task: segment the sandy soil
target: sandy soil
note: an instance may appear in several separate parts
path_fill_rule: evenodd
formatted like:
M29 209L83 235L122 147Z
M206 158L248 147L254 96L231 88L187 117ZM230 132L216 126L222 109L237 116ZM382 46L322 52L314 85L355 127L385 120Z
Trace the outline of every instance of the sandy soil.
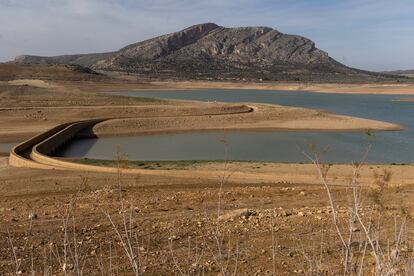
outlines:
M263 183L272 184L279 183L290 184L294 183L299 184L319 184L320 179L315 168L312 164L293 164L265 162L231 162L226 165L229 182L243 184L258 184ZM0 169L4 172L0 174L0 180L2 183L2 195L7 196L17 196L22 195L28 192L33 193L43 192L50 193L60 189L47 181L53 179L57 176L61 177L64 182L66 178L78 181L82 175L89 175L93 178L101 179L106 178L114 179L117 176L112 174L64 171L48 171L32 169L12 168L7 163L7 157L0 157ZM414 171L412 166L408 165L365 165L360 173L360 179L362 183L368 187L374 185L375 180L373 176L375 172L380 173L385 170L390 171L392 176L389 186L393 187L414 185ZM201 164L191 164L177 167L177 169L186 171L185 176L178 177L172 169L171 174L166 173L164 178L179 178L181 181L191 183L193 180L205 182L217 183L221 176L216 172L222 172L224 167L224 163L208 162ZM329 172L331 177L330 180L337 185L346 185L352 173L352 165L331 165ZM74 192L77 187L65 184L64 188ZM32 186L27 186L28 183L36 179L37 184ZM142 175L138 177L149 178L158 178L151 175ZM125 175L126 179L135 179L137 176ZM162 164L156 169L163 170L164 166ZM205 176L203 179L199 176Z
M121 75L117 78L113 79L104 79L99 81L91 79L83 79L77 82L60 79L47 80L47 85L53 85L56 87L64 87L64 89L74 91L94 92L105 91L122 91L145 90L160 90L193 89L247 89L270 90L299 91L335 93L364 94L377 94L414 95L414 82L394 83L358 83L354 84L332 83L305 83L283 82L244 82L208 81L178 81L174 80L164 81L159 81L147 79L143 79L138 76L129 75L125 76ZM24 83L36 85L39 79L25 79Z
M60 81L55 83L60 84L75 90L91 91L122 91L145 90L159 90L204 89L249 89L266 90L301 91L329 93L364 94L378 94L401 95L414 95L414 83L395 83L343 84L331 83L333 84L319 83L303 83L269 82L251 83L247 82L203 81L153 81L149 80L145 81L138 81L136 79L128 82L82 82L81 86L72 82L64 82Z
M414 84L410 83L404 83L400 84L396 83L372 84L337 84L297 83L269 82L264 83L232 82L213 82L215 81L208 82L198 81L176 82L152 82L151 84L160 86L160 89L165 89L166 86L170 89L191 89L198 88L203 89L207 88L238 89L248 89L271 90L300 91L336 93L363 94L384 94L407 95L414 95Z
M6 84L19 86L24 85L40 88L57 88L60 86L54 85L52 84L43 80L29 79L18 79L20 80L16 80L8 81Z
M324 112L301 108L297 108L274 105L260 104L251 104L247 103L244 105L253 107L253 112L235 114L211 116L191 116L156 118L143 118L117 119L103 122L96 125L93 129L94 133L99 136L106 135L124 135L144 133L184 131L205 130L236 130L287 130L298 131L302 130L325 131L340 131L344 130L351 131L357 131L370 129L375 130L397 130L401 128L397 125L371 120L350 117L331 114Z

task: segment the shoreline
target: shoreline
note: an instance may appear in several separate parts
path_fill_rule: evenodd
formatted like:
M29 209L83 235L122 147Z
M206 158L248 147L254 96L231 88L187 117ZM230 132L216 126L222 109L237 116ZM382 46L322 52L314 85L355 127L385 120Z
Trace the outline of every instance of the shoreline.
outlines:
M108 120L94 125L89 134L92 134L97 137L146 135L191 132L220 131L218 132L235 131L283 132L353 132L376 131L400 131L404 129L401 125L387 122L356 117L335 114L317 110L304 108L269 104L262 104L256 103L252 105L248 103L239 103L252 108L252 112L242 113L226 114L207 116L188 116L141 118L125 118Z
M414 95L414 78L409 82L400 83L396 82L372 83L312 83L276 81L251 82L247 81L229 81L195 80L142 79L136 79L131 80L113 79L104 80L100 82L94 81L85 81L73 82L64 80L48 81L37 79L27 79L15 80L14 85L27 85L33 87L63 91L82 92L96 92L133 91L163 91L178 90L213 89L220 89L265 90L278 90L296 92L331 93L348 94L372 94L399 95L403 96Z
M139 88L133 87L133 84L127 85L126 89L132 89L128 91L158 91L185 90L219 89L236 90L234 89L249 90L266 90L270 91L275 90L297 92L328 93L349 94L369 94L400 95L405 96L410 95L414 95L414 83L407 83L401 84L391 83L375 84L363 83L359 84L323 83L305 84L301 83L271 82L230 82L208 81L152 81L147 83L153 87L149 88L147 87Z
M311 128L300 128L302 129L294 128L226 128L192 129L182 129L160 130L152 130L136 132L126 133L111 134L107 133L96 134L92 135L84 134L78 134L79 138L83 139L94 138L102 138L125 137L144 136L159 135L170 134L193 133L218 132L243 132L241 133L250 132L291 132L296 133L300 132L313 133L352 133L372 131L373 132L379 132L402 131L406 129L399 125L394 128L382 129L377 129L357 128L351 129L343 128L345 129Z
M194 159L172 160L131 160L127 159L129 160L124 160L129 164L131 164L136 167L156 164L158 163L162 165L180 165L182 164L187 166L198 165L212 164L216 165L226 163L235 165L239 164L249 164L256 165L260 164L265 165L291 166L295 165L306 166L315 166L310 162L289 162L275 161L257 160L253 160L213 159L212 160L206 159ZM100 163L114 164L114 167L117 160L105 159L100 159L84 157L54 157L58 159L84 164L88 164L91 163L98 164L98 166L106 166ZM364 163L364 166L397 167L414 167L414 163L397 163L393 162L391 163ZM352 166L352 164L344 162L325 162L328 164L336 166Z
M403 126L393 123L350 116L340 115L320 110L271 104L257 103L223 103L219 102L211 103L196 101L182 101L168 100L164 104L138 105L117 105L95 106L79 108L67 107L50 107L16 108L0 109L0 113L3 117L4 129L1 133L0 143L19 142L51 128L56 125L66 122L69 117L74 120L96 119L112 117L112 120L96 125L93 130L94 136L129 136L133 135L174 133L196 131L268 131L311 132L361 132L369 130L376 131L403 131ZM27 120L36 115L32 124ZM13 124L6 118L13 118ZM116 119L112 116L116 114Z
M224 173L229 173L229 182L238 183L296 183L309 184L318 183L320 179L314 164L310 163L289 163L265 161L251 161L199 160L157 161L141 161L137 160L121 162L121 169L123 174L128 174L127 170L135 171L141 174L156 175L162 175L168 177L179 177L184 179L193 178L214 180L219 178ZM364 163L361 171L360 180L368 185L376 185L372 181L373 175L377 172L386 170L391 172L394 175L389 184L394 187L412 184L410 175L414 177L414 164L388 164ZM349 163L328 163L330 168L328 177L334 179L337 185L348 185L349 176L353 171L353 165ZM95 166L105 169L111 168L116 170L115 161L98 159L56 158L59 160L81 165L87 165ZM223 171L223 163L226 163L226 169ZM113 174L113 172L102 172L100 173Z
M377 132L404 131L406 129L402 126L394 123L395 127L381 129L359 128L351 128L353 129L345 128L341 129L317 128L245 128L212 128L204 129L206 128L181 129L159 130L151 130L127 133L111 133L113 134L105 133L95 134L81 133L76 136L80 139L84 139L126 137L142 136L161 135L173 134L192 133L219 132L243 132L241 133L250 132L287 132L298 133L302 132L311 133L356 133L360 132L363 133L368 131ZM0 144L17 144L24 140L28 139L26 138L17 139L12 136L9 137L0 137ZM36 133L30 133L30 135L26 135L20 134L16 137L36 136Z

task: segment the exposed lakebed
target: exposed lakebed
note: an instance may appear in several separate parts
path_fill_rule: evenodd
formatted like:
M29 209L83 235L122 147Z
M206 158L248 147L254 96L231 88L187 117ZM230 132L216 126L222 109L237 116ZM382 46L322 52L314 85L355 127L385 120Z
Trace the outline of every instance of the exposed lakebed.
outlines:
M118 144L122 153L127 153L130 160L220 160L224 159L284 162L308 162L302 151L309 151L308 144L315 144L317 149L324 152L325 161L335 163L346 163L360 160L368 144L373 144L367 160L372 163L414 163L414 103L395 101L401 96L395 95L339 94L284 91L238 90L195 90L193 91L163 91L117 92L111 94L136 97L155 97L173 99L209 101L236 102L253 102L268 103L317 109L347 115L401 124L405 129L401 131L379 131L370 136L363 132L272 132L256 131L250 132L230 131L195 132L136 136L126 137L107 137L95 139L84 139L76 140L66 146L58 155L65 157L84 157L94 159L113 159Z

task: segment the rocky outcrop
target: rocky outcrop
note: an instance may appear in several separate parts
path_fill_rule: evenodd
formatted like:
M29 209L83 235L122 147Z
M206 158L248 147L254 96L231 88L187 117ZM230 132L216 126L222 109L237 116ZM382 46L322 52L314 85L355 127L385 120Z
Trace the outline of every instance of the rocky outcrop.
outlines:
M288 63L305 64L330 62L328 54L316 48L314 43L310 40L299 36L286 35L270 28L264 27L224 28L212 23L208 23L190 27L184 30L127 46L117 52L109 58L100 61L94 66L101 69L118 70L134 69L133 65L157 61L159 62L177 60L195 61L200 60L216 60L228 65L238 67L249 66L249 64L262 65L271 65L277 63Z
M317 48L314 42L302 36L284 34L274 29L267 27L249 27L227 28L211 23L207 23L193 26L177 32L157 37L127 46L115 52L98 54L70 55L52 57L20 56L16 58L15 63L41 63L76 64L99 70L132 72L151 77L161 78L200 79L247 79L313 81L328 80L333 81L350 80L357 81L385 79L395 77L349 68L330 58L327 53Z

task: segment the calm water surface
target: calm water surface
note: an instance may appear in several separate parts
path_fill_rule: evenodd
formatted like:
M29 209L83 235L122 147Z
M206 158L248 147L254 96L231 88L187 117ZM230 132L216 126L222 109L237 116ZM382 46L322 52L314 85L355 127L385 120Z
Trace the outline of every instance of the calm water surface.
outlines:
M9 152L16 144L14 143L0 143L0 152Z
M234 90L197 90L195 91L166 91L120 92L116 95L139 97L152 97L209 101L236 102L253 102L270 103L318 109L348 115L397 123L405 127L405 131L389 132L375 132L374 137L368 137L365 133L343 132L258 132L223 131L191 133L168 134L145 136L87 139L79 140L70 144L61 152L59 156L107 159L115 158L116 146L120 146L122 152L128 153L129 160L210 160L221 159L271 161L284 162L307 162L302 152L308 149L308 143L315 144L319 150L324 151L324 156L327 162L340 163L346 163L359 160L368 144L372 143L368 161L372 163L414 163L414 103L394 101L401 97L396 95L335 94L282 91ZM224 146L223 140L227 141Z

